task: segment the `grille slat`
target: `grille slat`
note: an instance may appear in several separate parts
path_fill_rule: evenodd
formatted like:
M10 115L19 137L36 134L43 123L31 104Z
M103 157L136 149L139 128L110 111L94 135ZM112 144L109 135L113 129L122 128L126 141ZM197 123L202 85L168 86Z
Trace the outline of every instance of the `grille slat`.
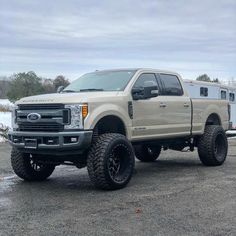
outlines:
M52 110L59 109L63 109L64 107L64 105L62 104L26 104L22 105L18 105L20 111L21 110L41 110L54 109Z
M19 130L22 131L41 131L54 132L58 132L63 131L64 126L59 124L49 124L45 123L41 124L37 123L38 124L32 124L27 123L23 124L19 124Z

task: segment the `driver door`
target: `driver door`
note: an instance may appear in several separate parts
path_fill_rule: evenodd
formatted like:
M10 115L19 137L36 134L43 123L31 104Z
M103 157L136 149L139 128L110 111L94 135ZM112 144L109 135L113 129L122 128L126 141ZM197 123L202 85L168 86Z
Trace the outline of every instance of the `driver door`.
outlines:
M133 100L133 106L132 135L132 139L135 140L141 140L145 135L145 140L149 137L155 136L162 133L160 133L161 129L161 125L163 124L163 119L165 119L162 114L160 105L160 97L158 96L156 97L149 98L147 99ZM133 87L134 88L142 88L146 86L156 86L159 91L159 89L158 82L155 74L153 73L142 73L136 81Z

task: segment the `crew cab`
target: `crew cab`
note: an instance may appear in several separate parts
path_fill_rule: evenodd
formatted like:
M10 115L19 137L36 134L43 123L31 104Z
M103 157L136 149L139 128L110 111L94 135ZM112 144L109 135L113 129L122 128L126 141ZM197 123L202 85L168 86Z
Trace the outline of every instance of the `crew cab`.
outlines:
M59 89L59 93L34 96L23 98L18 101L12 114L13 129L9 133L9 142L13 147L11 157L12 168L20 178L30 181L46 179L51 175L57 165L64 164L71 164L81 168L87 166L89 177L96 187L103 189L118 189L127 185L131 178L134 169L135 157L144 162L152 162L158 158L162 150L172 149L181 151L187 148L192 152L196 146L202 164L209 166L215 166L223 164L227 155L228 144L225 132L228 128L230 112L228 102L223 100L215 100L191 99L179 74L172 72L160 70L138 68L134 69L104 70L87 73L71 83L68 87Z

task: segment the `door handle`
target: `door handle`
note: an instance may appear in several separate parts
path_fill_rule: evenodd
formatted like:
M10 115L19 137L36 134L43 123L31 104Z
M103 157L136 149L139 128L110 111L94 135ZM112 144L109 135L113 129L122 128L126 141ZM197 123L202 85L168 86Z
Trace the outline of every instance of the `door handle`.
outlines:
M165 108L167 105L164 103L160 103L160 107L163 108Z
M185 103L184 102L184 107L188 108L189 106L189 104Z

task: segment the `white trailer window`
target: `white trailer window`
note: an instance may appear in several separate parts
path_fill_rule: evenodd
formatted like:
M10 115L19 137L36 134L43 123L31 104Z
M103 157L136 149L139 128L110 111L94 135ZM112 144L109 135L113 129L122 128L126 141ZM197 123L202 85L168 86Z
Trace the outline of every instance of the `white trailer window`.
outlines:
M229 96L229 100L232 102L236 101L235 100L235 93L230 93Z
M200 96L207 97L208 95L208 88L206 87L200 87Z
M222 90L221 91L221 98L222 100L226 100L227 98L227 96L226 91Z

